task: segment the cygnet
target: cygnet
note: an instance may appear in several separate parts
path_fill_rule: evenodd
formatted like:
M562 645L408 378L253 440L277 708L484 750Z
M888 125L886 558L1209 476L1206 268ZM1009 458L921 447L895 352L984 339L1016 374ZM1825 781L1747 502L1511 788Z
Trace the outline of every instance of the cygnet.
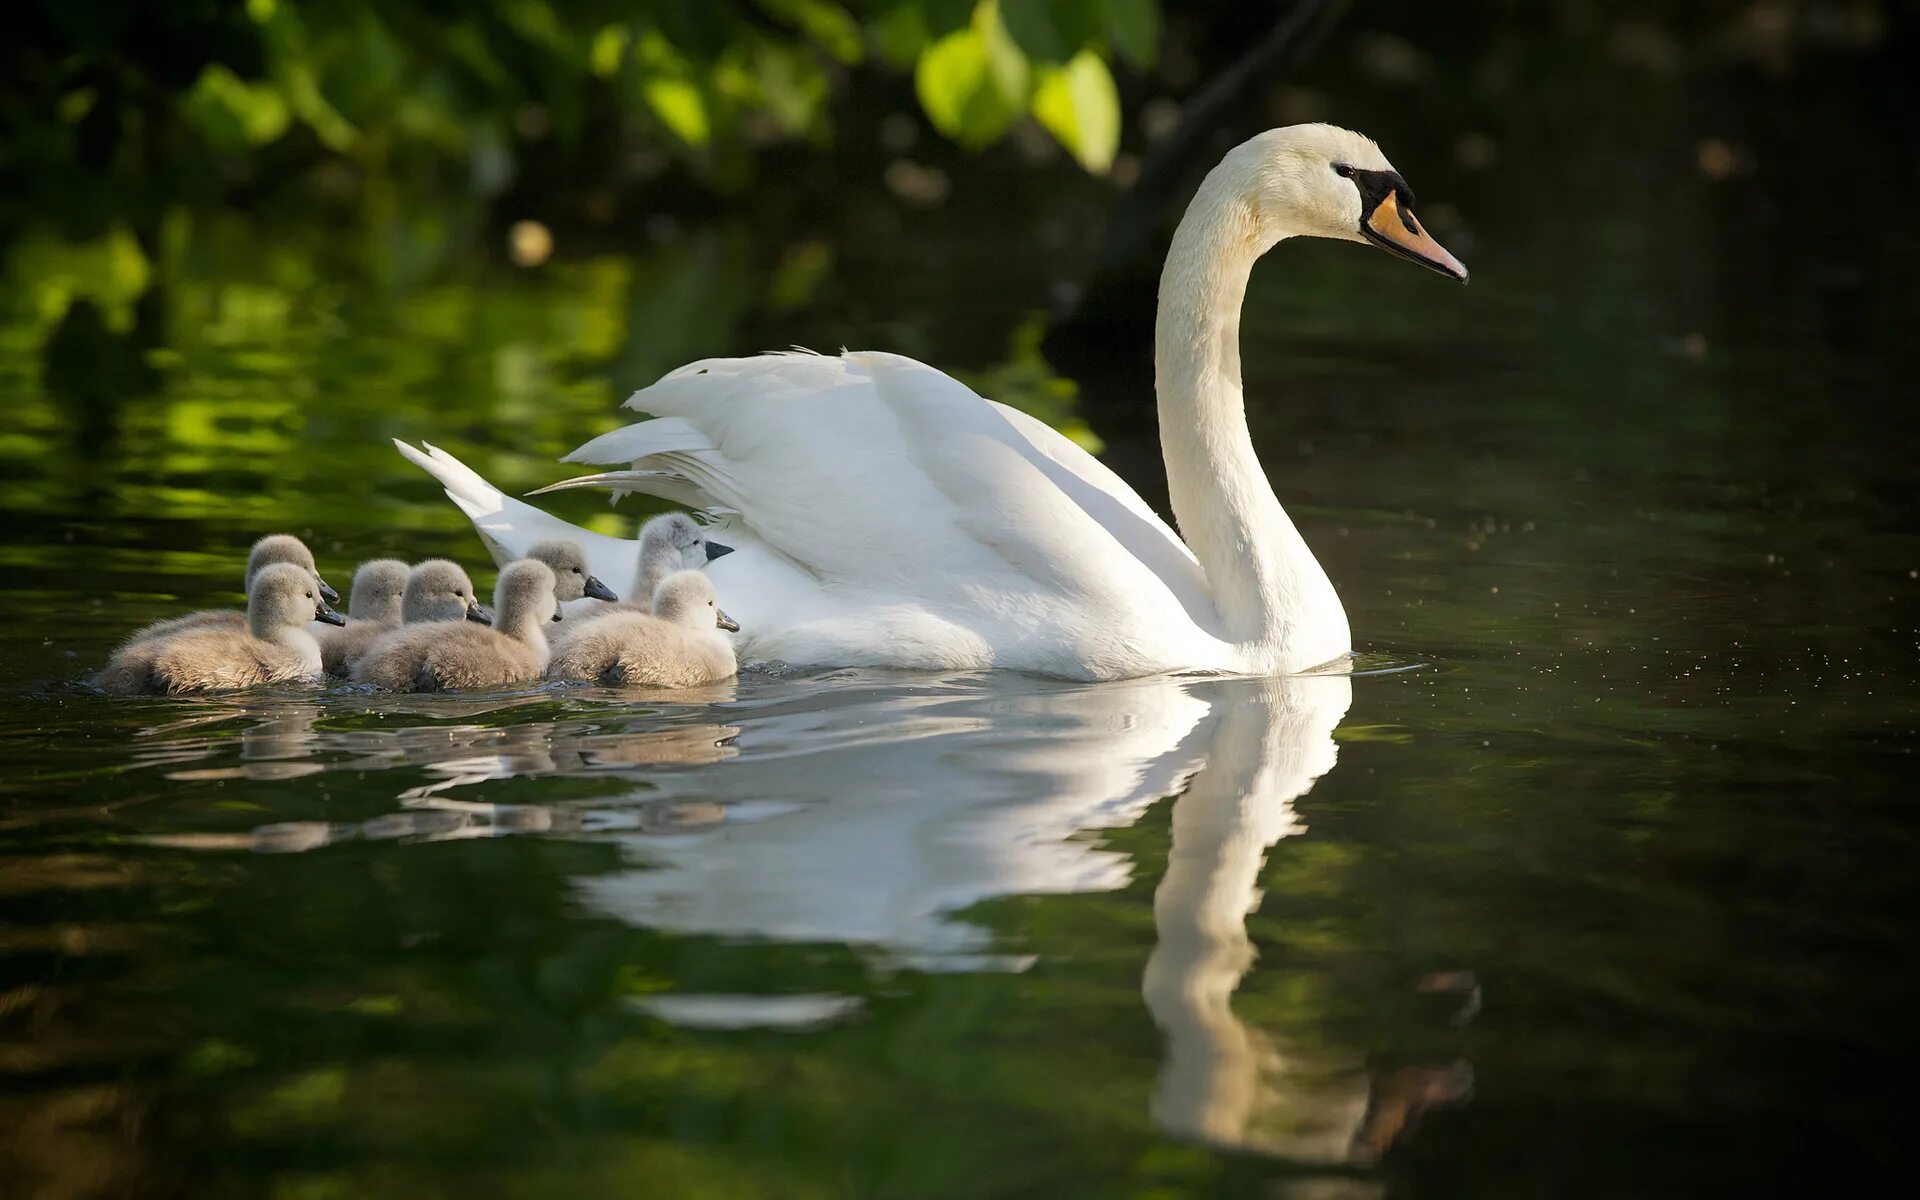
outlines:
M339 602L339 594L319 577L313 554L300 539L287 534L275 534L260 538L252 545L243 581L243 592L250 594L255 577L266 567L279 562L299 566L311 575L319 593L318 597L329 605ZM193 629L221 629L241 633L248 628L247 613L229 608L198 611L153 623L138 630L122 644L127 647L144 641Z
M319 594L314 573L293 563L274 563L259 570L250 583L245 629L193 628L131 644L119 650L97 681L102 690L121 695L178 694L319 679L322 670L320 647L306 626L316 620L338 625L343 620Z
M667 577L654 594L654 613L616 612L585 622L582 629L557 650L547 672L552 676L615 685L685 686L731 677L737 669L734 647L722 631L737 632L739 627L718 606L712 582L698 570L682 570Z

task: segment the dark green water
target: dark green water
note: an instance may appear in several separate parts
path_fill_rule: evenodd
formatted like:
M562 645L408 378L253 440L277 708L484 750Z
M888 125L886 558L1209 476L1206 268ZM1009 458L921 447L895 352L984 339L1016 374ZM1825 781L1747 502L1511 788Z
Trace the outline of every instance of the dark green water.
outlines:
M1346 119L1378 132L1476 278L1464 292L1357 246L1286 246L1257 273L1244 329L1252 417L1270 475L1344 595L1367 670L1353 678L1071 686L1019 677L830 672L639 696L559 688L412 700L305 689L202 701L110 701L77 683L133 625L233 595L247 541L271 529L308 535L336 583L375 553L483 559L463 520L385 441L431 437L515 491L559 477L553 456L615 422L617 399L687 357L797 342L904 350L1102 433L1147 495L1158 486L1136 414L1150 379L1132 343L1099 344L1075 395L1034 350L1055 285L1084 277L1107 192L1065 168L957 159L947 207L897 211L874 182L822 174L626 246L588 246L535 273L477 261L370 278L324 224L274 215L176 218L146 279L44 241L13 250L0 360L0 1196L1702 1196L1805 1192L1855 1169L1902 1170L1915 1006L1920 545L1910 390L1917 235L1805 182L1838 160L1883 196L1905 195L1914 167L1838 121L1818 145L1786 135L1780 111L1847 112L1841 68L1818 86L1729 114L1724 96L1628 89L1574 140L1554 107L1489 115L1500 165L1475 172L1387 100ZM1693 146L1713 132L1755 156L1750 175L1703 180ZM554 507L613 532L634 519L569 493Z

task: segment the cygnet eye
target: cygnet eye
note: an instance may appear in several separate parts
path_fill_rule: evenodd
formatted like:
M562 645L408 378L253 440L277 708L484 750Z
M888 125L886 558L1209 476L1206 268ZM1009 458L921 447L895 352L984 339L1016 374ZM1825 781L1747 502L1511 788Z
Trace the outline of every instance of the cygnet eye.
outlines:
M572 568L572 573L579 575L583 573L582 569L577 566Z

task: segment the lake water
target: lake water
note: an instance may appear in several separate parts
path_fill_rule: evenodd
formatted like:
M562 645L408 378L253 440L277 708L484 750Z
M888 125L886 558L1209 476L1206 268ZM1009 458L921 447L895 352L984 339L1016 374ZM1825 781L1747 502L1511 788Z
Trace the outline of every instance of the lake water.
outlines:
M1902 1160L1916 993L1916 579L1911 231L1855 232L1859 211L1698 180L1685 136L1623 172L1617 145L1555 155L1552 130L1514 130L1506 159L1543 164L1524 177L1420 168L1421 148L1392 148L1476 278L1465 292L1356 246L1287 246L1258 272L1244 329L1253 421L1269 473L1344 595L1363 654L1355 676L1071 685L1022 677L836 671L756 676L697 692L621 694L560 686L409 699L309 688L181 702L108 700L79 683L130 627L188 606L231 602L248 540L279 528L309 536L336 584L376 553L485 559L456 512L385 444L392 435L445 443L512 491L560 478L554 455L617 421L616 400L689 356L797 342L905 350L1095 429L1148 495L1159 485L1137 417L1150 379L1131 343L1063 387L1033 347L1093 246L1076 234L1105 195L1064 168L1035 173L1017 222L989 218L1024 174L958 182L948 211L874 219L884 195L761 225L739 214L668 230L633 254L585 250L535 274L485 265L368 280L342 268L325 228L217 219L174 230L150 291L120 294L58 261L13 292L0 340L0 602L0 1177L25 1195L362 1196L1691 1196L1789 1191ZM616 533L635 518L573 493L554 507Z

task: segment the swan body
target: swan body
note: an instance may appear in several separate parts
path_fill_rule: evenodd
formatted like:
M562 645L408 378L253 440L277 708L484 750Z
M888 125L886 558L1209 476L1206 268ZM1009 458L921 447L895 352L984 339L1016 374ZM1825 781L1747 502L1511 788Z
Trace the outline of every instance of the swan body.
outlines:
M336 623L342 620L319 595L313 574L293 563L274 563L257 572L250 587L246 629L239 631L208 625L187 628L123 646L96 681L103 690L118 695L181 694L319 679L322 673L321 648L306 627L311 620Z
M352 680L396 691L430 691L501 686L537 678L545 670L550 656L544 626L559 618L555 575L542 561L523 558L501 571L496 587L496 615L493 628L465 620L429 622L395 629L375 643L353 668Z
M625 466L553 485L643 492L706 511L740 551L709 569L743 625L742 655L797 664L963 669L1001 667L1071 678L1113 679L1187 670L1276 676L1339 661L1352 647L1346 615L1331 582L1276 499L1248 435L1240 378L1238 315L1254 261L1287 237L1317 236L1370 243L1464 281L1467 271L1414 221L1412 193L1371 140L1328 125L1302 125L1266 132L1232 150L1201 186L1177 230L1161 280L1156 328L1156 389L1170 497L1184 540L1107 467L1038 420L986 399L932 367L889 353L785 353L690 363L632 396L626 406L653 417L590 440L566 461ZM456 494L484 537L496 539L530 507L506 500L479 514Z
M564 643L557 643L547 674L556 677L619 685L687 686L732 677L738 668L734 648L722 630L738 631L738 626L718 607L712 582L697 570L683 570L666 578L655 593L652 615L625 608L586 620Z
M312 575L321 599L329 605L339 602L339 594L320 577L311 550L299 539L287 534L275 534L260 538L251 547L242 587L243 594L250 592L254 579L265 567L278 563L290 563L300 567ZM248 630L248 616L243 610L213 609L194 612L152 623L136 631L122 645L127 646L152 639L188 631L219 630L242 634Z

